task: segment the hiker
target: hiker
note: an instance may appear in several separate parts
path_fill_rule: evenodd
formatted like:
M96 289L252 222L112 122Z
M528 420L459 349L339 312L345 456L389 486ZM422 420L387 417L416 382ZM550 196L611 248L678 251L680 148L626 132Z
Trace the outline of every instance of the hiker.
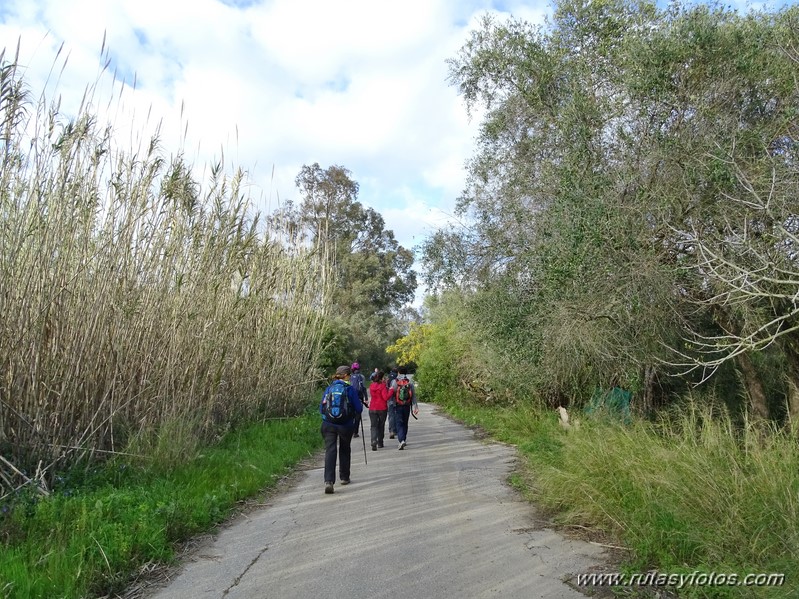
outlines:
M378 367L375 367L374 371L371 373L369 378L370 382L374 382L375 380L376 375L380 372Z
M360 372L360 366L358 362L354 362L351 366L351 373L350 384L356 391L362 403L368 408L369 403L365 381L363 376ZM353 437L354 438L359 437L359 430L361 426L361 413L357 415Z
M373 381L370 385L369 391L370 395L369 415L370 419L371 447L373 451L384 447L384 439L385 427L388 411L388 401L389 391L383 379L385 374L379 370L373 375Z
M393 394L390 394L388 404L388 418L389 438L394 439L397 432L395 412L395 406ZM399 374L396 367L390 370L388 377L387 386L390 391L392 384Z
M363 406L357 392L350 384L351 368L345 365L337 367L333 382L324 391L319 410L322 415L321 431L325 444L325 459L324 470L325 494L334 494L336 463L338 458L341 484L346 485L350 483L351 441L356 422L356 417L362 412Z
M398 449L403 450L406 446L408 424L411 413L415 416L418 414L418 405L414 385L407 375L407 368L401 367L398 372L398 377L391 384L390 393L394 400L395 408L395 420L397 432L397 437L399 442Z

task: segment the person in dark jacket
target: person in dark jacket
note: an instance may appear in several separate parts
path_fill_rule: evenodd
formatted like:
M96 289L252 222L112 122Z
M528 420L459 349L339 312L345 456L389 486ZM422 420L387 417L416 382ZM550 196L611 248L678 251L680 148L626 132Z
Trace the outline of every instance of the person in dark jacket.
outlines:
M363 405L357 392L349 383L352 369L348 366L342 365L337 368L333 382L323 392L319 410L322 415L321 431L325 444L325 456L324 471L325 493L330 494L334 493L335 476L337 459L338 457L339 473L342 486L350 483L351 447L351 441L356 424L356 416L360 416L363 409ZM335 390L335 386L344 386L343 392L347 395L354 410L352 415L348 421L340 424L329 422L326 414L324 398L331 392Z
M387 406L387 414L389 433L389 438L394 439L397 433L395 409L395 404L393 395L390 394ZM386 384L386 385L390 390L392 384L396 379L398 375L398 369L395 367L390 370Z
M407 368L400 367L398 373L398 377L392 381L389 391L391 397L394 401L395 420L399 450L405 449L406 445L409 419L412 412L415 417L419 412L414 384L408 376ZM401 403L400 388L400 381L410 390L408 401Z
M356 390L363 405L365 405L368 409L369 405L367 390L364 378L360 371L360 366L358 362L354 362L351 366L350 385ZM354 429L353 438L359 437L359 430L361 426L361 414L357 415Z

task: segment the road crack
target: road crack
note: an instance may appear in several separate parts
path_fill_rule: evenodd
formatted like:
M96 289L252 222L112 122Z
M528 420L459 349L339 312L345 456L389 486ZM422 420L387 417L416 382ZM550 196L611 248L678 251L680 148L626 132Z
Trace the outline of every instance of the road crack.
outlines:
M268 546L262 549L253 559L244 570L223 593L221 597L226 597L231 590L238 585L251 568L255 565L262 556L269 548Z

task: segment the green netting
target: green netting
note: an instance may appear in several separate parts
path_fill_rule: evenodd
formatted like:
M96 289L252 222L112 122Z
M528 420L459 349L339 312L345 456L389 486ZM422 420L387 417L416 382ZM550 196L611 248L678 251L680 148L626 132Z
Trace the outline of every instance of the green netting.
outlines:
M620 419L625 423L629 423L631 419L630 408L630 404L633 394L618 387L614 387L609 390L598 388L595 390L588 405L585 409L585 413L589 415L598 415L600 414Z

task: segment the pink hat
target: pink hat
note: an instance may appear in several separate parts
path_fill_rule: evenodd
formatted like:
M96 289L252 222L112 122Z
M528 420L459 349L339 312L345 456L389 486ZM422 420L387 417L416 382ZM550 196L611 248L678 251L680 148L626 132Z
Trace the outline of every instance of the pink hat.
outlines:
M358 362L354 362L351 366L352 371L353 370L357 370L360 369L360 366Z

